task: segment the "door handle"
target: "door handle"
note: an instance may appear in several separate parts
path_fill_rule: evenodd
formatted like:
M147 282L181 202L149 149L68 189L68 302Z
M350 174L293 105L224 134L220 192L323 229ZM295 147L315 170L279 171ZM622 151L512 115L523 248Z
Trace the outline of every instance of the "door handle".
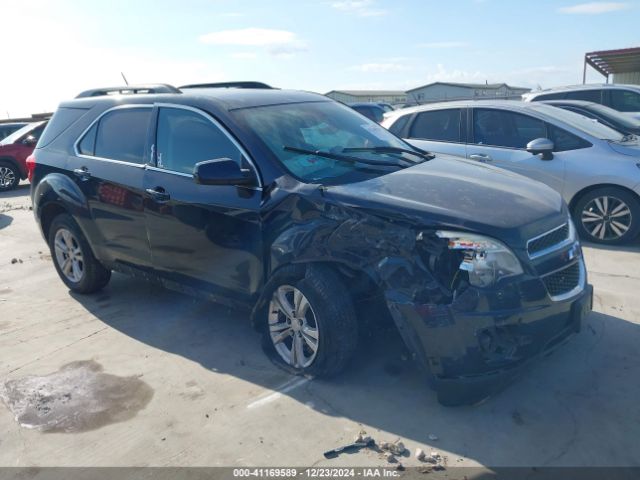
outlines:
M82 167L73 170L73 173L82 180L87 180L91 177L91 173L88 171L87 167Z
M484 154L472 154L468 157L473 160L485 163L488 162L492 162L493 160L491 156Z
M170 199L170 195L161 187L156 187L154 188L149 188L145 190L147 194L149 194L154 201L159 202L165 202Z

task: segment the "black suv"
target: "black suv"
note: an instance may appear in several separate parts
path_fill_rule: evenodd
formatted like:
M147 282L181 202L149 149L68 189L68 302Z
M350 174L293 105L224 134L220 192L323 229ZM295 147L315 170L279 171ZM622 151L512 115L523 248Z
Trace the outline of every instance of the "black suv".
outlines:
M322 376L339 373L355 352L361 322L371 322L356 305L380 300L376 312L393 320L415 359L423 365L443 404L474 402L511 377L528 360L552 348L578 329L591 304L592 293L570 215L559 194L542 184L508 172L461 159L419 151L346 106L317 94L271 89L177 89L160 87L128 95L108 95L100 90L61 104L40 140L30 163L32 205L62 281L74 292L93 293L108 284L112 270L157 280L166 286L235 306L247 306L273 357L294 372Z

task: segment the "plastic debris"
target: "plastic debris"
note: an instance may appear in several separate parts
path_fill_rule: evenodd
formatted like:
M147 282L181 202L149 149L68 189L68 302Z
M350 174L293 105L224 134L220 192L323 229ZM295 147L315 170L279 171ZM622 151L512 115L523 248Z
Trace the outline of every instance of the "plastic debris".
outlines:
M427 456L423 449L419 448L418 447L415 451L415 458L420 461L422 462L426 461L427 457Z
M338 456L343 453L354 453L364 448L374 447L375 443L371 438L368 442L356 442L331 450L325 452L323 456L328 459L339 457Z
M407 451L403 443L399 441L393 443L387 442L382 442L377 446L383 451L388 452L394 455L401 456Z
M429 440L434 441L440 440L439 439L439 437L434 434L429 434L428 436Z

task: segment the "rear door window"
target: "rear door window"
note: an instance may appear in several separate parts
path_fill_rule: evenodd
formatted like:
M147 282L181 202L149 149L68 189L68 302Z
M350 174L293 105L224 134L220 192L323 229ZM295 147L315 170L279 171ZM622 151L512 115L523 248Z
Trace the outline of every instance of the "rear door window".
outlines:
M157 166L164 169L187 174L192 174L196 163L223 158L228 158L240 164L242 160L241 151L219 127L199 113L179 108L163 107L159 110L157 130Z
M524 149L530 141L539 138L547 137L545 123L538 119L526 115L504 110L475 108L473 114L473 140L475 144Z
M448 142L461 142L461 109L447 109L441 110L422 112L418 114L412 125L410 132L410 138Z
M149 123L152 112L151 108L128 108L119 109L109 112L102 117L97 125L93 155L97 157L139 164L144 163L144 153L148 132ZM80 142L80 146L85 145L89 153L91 144L90 138L85 142L85 138L91 136L91 129Z

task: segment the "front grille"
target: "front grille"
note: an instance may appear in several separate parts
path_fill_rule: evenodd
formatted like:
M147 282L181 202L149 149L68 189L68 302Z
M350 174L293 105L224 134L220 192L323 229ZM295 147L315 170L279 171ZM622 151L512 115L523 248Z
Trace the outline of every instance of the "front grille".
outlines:
M567 293L579 286L581 274L580 267L580 262L578 261L561 270L555 272L544 277L543 280L548 292L551 297L556 297Z
M527 251L531 259L537 256L541 253L563 242L568 239L570 232L569 224L565 222L565 224L553 230L531 240L527 244Z

